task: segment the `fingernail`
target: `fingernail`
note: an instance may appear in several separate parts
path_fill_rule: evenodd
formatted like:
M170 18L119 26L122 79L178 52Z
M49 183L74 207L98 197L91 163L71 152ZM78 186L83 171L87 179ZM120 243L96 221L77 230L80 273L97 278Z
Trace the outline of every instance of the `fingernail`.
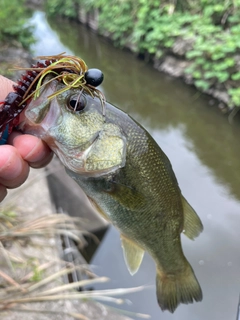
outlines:
M42 143L40 139L39 140L32 149L26 156L25 154L24 160L31 162L32 161L32 157L34 156L34 160L37 162L38 161L42 158L43 154L42 156L42 149L41 151L40 147Z

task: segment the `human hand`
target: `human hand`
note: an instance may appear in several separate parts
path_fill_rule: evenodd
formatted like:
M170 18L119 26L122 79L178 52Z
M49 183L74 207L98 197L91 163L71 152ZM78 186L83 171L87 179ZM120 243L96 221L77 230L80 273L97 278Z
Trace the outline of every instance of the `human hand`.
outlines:
M52 153L46 144L40 139L31 135L26 134L22 134L18 132L12 132L8 138L7 145L0 145L0 202L4 199L7 194L7 189L19 187L28 177L30 167L37 168L43 167L51 161L52 157ZM12 84L13 86L13 82L4 77L0 75L0 101L3 101L9 92L13 91Z

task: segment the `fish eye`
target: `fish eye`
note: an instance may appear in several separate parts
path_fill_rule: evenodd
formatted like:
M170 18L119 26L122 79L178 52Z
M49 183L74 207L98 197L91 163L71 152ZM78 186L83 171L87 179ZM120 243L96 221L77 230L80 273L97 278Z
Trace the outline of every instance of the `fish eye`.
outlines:
M79 98L79 96L75 96L71 97L70 98L68 102L68 108L72 111L80 111L84 110L85 106L86 106L86 102L85 98L81 95Z
M85 76L86 83L92 86L96 87L100 85L103 82L104 76L101 70L93 68L94 69L90 69L87 71L86 72L84 78Z

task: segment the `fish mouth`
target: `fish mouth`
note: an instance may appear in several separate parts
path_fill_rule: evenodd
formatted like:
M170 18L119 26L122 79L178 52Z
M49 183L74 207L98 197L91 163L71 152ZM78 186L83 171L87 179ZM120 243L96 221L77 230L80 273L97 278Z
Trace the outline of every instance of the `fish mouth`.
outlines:
M21 116L19 124L17 129L25 133L34 135L39 137L48 143L47 138L49 129L53 127L58 123L59 124L61 120L61 111L60 107L57 102L55 97L51 99L48 98L52 93L56 91L57 82L55 80L46 87L37 99L32 99Z
M34 135L38 137L47 142L48 133L49 129L55 126L58 119L58 124L60 117L61 113L59 108L55 105L54 107L49 104L40 110L38 106L35 108L30 105L25 111L23 115L23 120L20 119L20 122L17 128L19 130L26 134L29 134Z

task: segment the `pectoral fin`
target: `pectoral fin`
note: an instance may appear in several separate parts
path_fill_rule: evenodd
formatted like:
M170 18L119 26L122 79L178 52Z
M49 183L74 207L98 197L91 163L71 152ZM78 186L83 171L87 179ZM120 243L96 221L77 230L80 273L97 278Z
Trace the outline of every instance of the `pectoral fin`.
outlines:
M94 201L91 197L87 196L87 197L89 200L94 209L107 221L110 222L110 220L106 213L104 212L96 202L97 201Z
M121 236L122 245L124 256L124 258L129 271L131 275L134 275L138 270L141 264L144 254L144 250L140 248L140 247L130 240L122 235Z
M107 192L109 192L114 199L125 208L131 210L131 211L135 211L139 210L146 204L147 200L145 195L137 190L128 186L128 185L121 184L116 181L112 181L114 182L109 182L109 186L110 184L111 186Z
M184 225L183 229L184 229L183 233L189 238L192 240L195 238L202 232L203 228L202 222L194 210L183 196L182 195L182 200L184 215Z

